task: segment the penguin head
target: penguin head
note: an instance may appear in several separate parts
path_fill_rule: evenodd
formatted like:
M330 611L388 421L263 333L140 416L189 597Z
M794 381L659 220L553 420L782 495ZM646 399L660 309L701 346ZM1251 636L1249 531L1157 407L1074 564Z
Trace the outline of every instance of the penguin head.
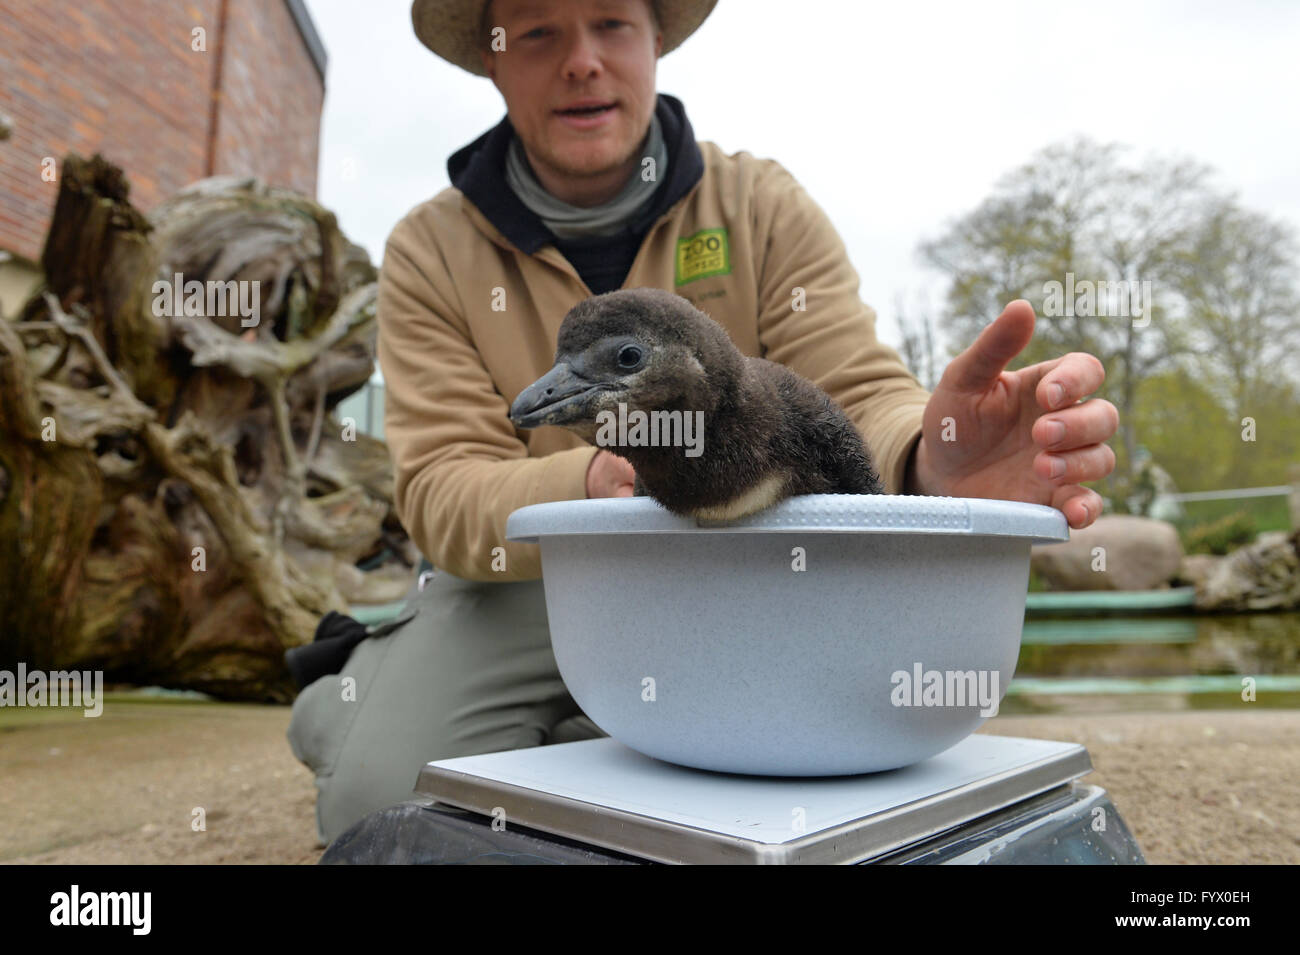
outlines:
M566 315L559 330L555 366L516 397L509 414L514 425L525 429L557 424L594 443L601 411L618 415L620 402L627 412L663 410L704 411L707 417L734 388L743 367L743 360L720 325L679 296L659 289L642 288L612 292L583 300Z

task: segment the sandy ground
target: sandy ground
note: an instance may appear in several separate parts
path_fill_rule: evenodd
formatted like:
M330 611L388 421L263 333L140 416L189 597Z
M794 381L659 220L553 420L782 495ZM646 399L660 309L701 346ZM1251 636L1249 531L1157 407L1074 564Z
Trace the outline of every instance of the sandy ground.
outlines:
M323 850L317 843L314 820L315 790L312 773L293 757L285 735L290 717L289 707L179 702L119 702L109 698L101 718L83 718L78 710L10 709L0 724L0 861L91 864L188 863L315 863ZM203 809L206 832L194 830L195 808Z
M0 713L0 859L10 863L315 863L321 854L314 828L315 791L311 773L294 759L285 738L290 712L287 707L166 702L111 702L102 718L85 720L78 711L10 709ZM1300 846L1300 710L1208 711L1167 713L1116 713L996 717L982 732L1075 741L1087 745L1097 770L1084 779L1105 787L1151 863L1299 863ZM195 808L204 810L206 831L194 830Z

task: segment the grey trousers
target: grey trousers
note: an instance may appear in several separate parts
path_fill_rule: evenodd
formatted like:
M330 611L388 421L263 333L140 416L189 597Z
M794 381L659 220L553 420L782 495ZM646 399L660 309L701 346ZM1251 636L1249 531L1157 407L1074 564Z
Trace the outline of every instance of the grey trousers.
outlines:
M405 609L416 609L415 617L386 636L365 638L353 651L341 673L320 678L302 690L293 705L288 737L294 755L316 773L318 836L326 845L370 812L409 799L423 763L434 760L606 736L582 712L563 685L552 652L542 581L496 583L467 581L437 569L420 592L413 585Z

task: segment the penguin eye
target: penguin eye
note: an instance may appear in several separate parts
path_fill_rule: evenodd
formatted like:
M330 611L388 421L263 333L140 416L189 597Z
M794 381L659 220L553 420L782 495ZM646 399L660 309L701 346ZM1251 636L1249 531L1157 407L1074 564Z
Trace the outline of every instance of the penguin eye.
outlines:
M640 348L634 345L626 345L619 350L617 358L618 365L622 368L633 368L640 364L642 357L642 352Z

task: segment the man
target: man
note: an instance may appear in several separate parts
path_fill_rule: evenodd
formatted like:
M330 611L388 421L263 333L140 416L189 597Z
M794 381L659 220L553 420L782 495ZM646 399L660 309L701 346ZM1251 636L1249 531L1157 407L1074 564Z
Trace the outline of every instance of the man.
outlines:
M289 733L295 752L317 772L320 836L330 841L365 813L408 797L423 761L603 735L567 695L551 654L536 546L505 542L505 519L516 508L541 501L631 495L633 474L627 462L556 427L518 433L507 419L511 400L552 365L557 329L567 310L587 296L621 287L659 286L686 297L723 325L741 351L786 364L836 397L864 434L889 492L995 497L1054 505L1078 528L1100 515L1100 496L1080 484L1109 474L1115 458L1106 444L1119 419L1108 401L1079 402L1102 383L1102 366L1092 355L1073 354L1011 373L1003 370L1033 334L1034 314L1027 302L1013 302L948 368L933 396L921 389L893 351L879 343L844 248L825 214L779 164L696 141L680 101L654 92L656 57L678 46L712 11L711 0L414 0L416 35L437 54L493 81L505 100L508 118L448 160L452 187L412 210L389 236L381 269L379 356L387 384L386 433L395 464L395 501L407 531L437 571L412 601L418 616L390 635L361 642L340 675L320 678L298 697Z

